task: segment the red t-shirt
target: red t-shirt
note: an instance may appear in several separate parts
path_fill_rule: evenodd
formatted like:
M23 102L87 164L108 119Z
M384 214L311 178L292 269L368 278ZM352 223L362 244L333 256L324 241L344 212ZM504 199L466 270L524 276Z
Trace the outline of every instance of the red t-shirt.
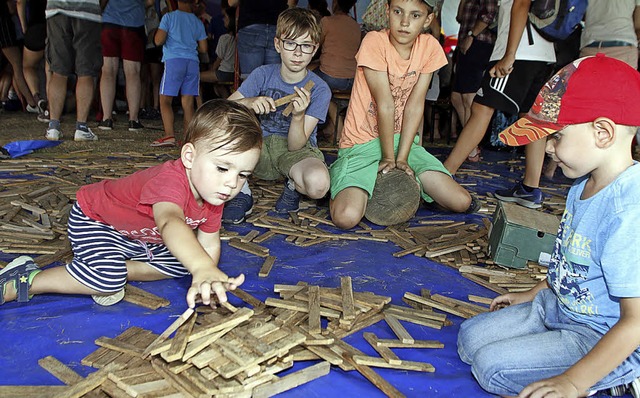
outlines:
M220 229L223 206L215 206L205 202L200 206L194 198L183 163L179 159L136 172L129 176L115 180L106 180L80 188L76 195L79 204L85 215L93 219L112 226L126 237L151 243L163 243L162 238L154 221L152 207L154 203L165 202L175 203L182 208L185 215L185 222L193 229L198 229L211 234Z

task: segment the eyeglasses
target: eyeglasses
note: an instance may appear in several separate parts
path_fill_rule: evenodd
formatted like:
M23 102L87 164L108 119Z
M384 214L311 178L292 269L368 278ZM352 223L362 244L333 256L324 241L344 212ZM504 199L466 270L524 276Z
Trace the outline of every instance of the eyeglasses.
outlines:
M303 43L301 44L291 40L281 39L279 40L283 43L283 48L288 51L295 51L299 47L302 53L307 54L312 54L316 48L316 44Z

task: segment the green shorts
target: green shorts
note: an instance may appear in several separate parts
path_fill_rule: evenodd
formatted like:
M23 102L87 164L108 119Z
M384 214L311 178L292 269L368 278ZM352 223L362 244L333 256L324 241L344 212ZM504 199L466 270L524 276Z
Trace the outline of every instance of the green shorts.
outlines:
M257 178L265 180L276 180L282 177L288 177L291 167L301 161L308 158L315 158L324 162L324 156L320 150L316 147L311 146L308 142L304 148L294 151L289 151L287 138L279 135L270 135L264 138L260 159L253 173Z
M379 164L382 157L381 147L379 137L364 144L357 144L350 148L339 149L336 161L330 166L331 190L331 198L334 199L337 194L345 188L354 187L360 188L367 192L371 199L377 176ZM414 172L417 181L421 188L421 196L428 202L433 202L432 198L425 193L418 176L427 171L438 171L450 175L448 171L439 160L429 153L421 146L417 145L418 140L417 136L411 146L408 158L408 164ZM394 134L394 152L397 156L400 135Z

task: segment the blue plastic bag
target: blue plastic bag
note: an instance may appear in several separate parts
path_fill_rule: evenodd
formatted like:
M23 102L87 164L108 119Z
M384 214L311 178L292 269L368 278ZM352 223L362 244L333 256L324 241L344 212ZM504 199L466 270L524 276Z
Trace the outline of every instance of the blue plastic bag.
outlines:
M38 149L46 148L50 147L54 147L62 143L62 141L36 140L28 140L26 141L17 141L6 144L3 148L8 152L11 158L15 158L29 154Z

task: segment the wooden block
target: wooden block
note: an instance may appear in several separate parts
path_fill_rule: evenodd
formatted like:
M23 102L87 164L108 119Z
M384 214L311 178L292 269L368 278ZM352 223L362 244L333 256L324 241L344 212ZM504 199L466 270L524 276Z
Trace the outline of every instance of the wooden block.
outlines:
M430 327L436 329L441 329L443 325L443 321L439 321L428 319L424 317L418 316L408 311L399 311L391 309L388 309L384 311L385 316L388 315L393 317L399 320L405 321L424 326Z
M403 361L399 364L392 364L386 361L382 358L373 357L369 356L358 356L353 357L354 362L360 365L385 368L404 370L408 370L426 372L435 372L435 368L430 364L421 362L409 361Z
M389 347L383 346L378 344L378 338L374 333L366 332L362 334L365 339L383 359L391 364L397 365L403 362L399 358Z
M147 357L152 351L155 348L161 343L165 341L168 337L190 318L193 313L195 309L189 308L181 315L160 335L145 349L143 353L143 357Z
M275 256L267 256L258 273L259 277L267 277L269 274L275 262L276 258Z
M155 370L168 382L175 388L180 392L190 397L200 397L209 396L201 390L190 381L185 378L174 374L167 370L167 365L161 360L156 358L151 361L151 363Z
M352 356L346 353L342 357L348 362L362 375L373 384L387 396L393 398L397 398L404 397L404 395L383 378L372 369L370 367L356 363Z
M354 301L352 285L352 281L350 276L341 277L341 288L342 306L343 318L347 320L351 320L355 319L356 313L354 305Z
M52 356L48 356L39 360L38 363L39 365L61 381L66 384L74 384L82 381L83 377L78 374L73 370L65 365L61 362Z
M182 358L187 346L189 337L195 324L196 318L196 314L192 313L188 320L181 325L177 330L174 337L171 341L171 344L168 350L162 353L162 357L168 362L172 362Z
M319 334L321 331L321 320L320 313L321 309L320 302L320 293L319 286L309 286L308 289L309 300L308 303L308 327L310 333L315 333Z
M462 274L465 278L470 280L482 286L499 294L504 294L508 293L508 290L500 287L496 285L490 283L481 277L473 274Z
M292 112L294 108L292 103L290 102L288 106L282 111L283 116L288 117ZM311 80L310 80L305 84L304 88L305 88L310 91L313 87L315 83Z
M265 307L265 304L261 301L245 291L239 288L234 289L228 292L239 298L246 303L250 305L255 308Z
M444 344L438 341L432 340L416 340L412 343L403 343L402 341L393 339L377 339L377 345L392 348L444 348Z
M306 313L309 309L306 303L300 301L290 300L281 300L272 298L268 298L265 302L266 305L275 307L289 309ZM340 312L326 308L320 308L320 315L331 318L340 318Z
M60 398L78 398L83 396L96 388L106 380L109 372L119 369L119 365L114 363L110 363L103 368L91 374L81 381L71 386L58 396Z
M409 333L406 329L402 326L397 318L391 315L385 314L384 317L385 320L392 330L401 341L407 343L413 343L414 341L413 337Z
M431 310L420 309L394 305L390 305L384 310L387 311L399 313L405 313L409 315L430 319L435 321L444 322L446 319L446 315L444 314L434 312Z
M137 287L130 284L125 285L125 295L124 300L133 304L139 305L153 310L170 305L170 301Z
M464 318L468 318L468 313L464 312L452 307L438 302L431 299L429 299L407 292L403 295L406 298L425 305L428 305L439 310L453 314Z
M230 246L260 257L269 257L269 249L261 246L253 242L243 242L237 238L233 238L228 241Z
M121 341L117 339L113 339L105 337L101 337L95 340L95 344L99 346L123 353L129 354L134 356L141 357L144 350L133 345L127 342Z
M66 386L16 386L7 385L3 386L0 386L0 396L4 397L23 398L56 398L60 396L70 388Z
M292 373L273 382L256 387L253 391L252 398L266 398L284 392L328 374L330 370L330 363L325 361L296 372Z
M320 358L334 365L341 365L344 361L342 357L338 355L326 346L306 346L307 350L318 356Z

